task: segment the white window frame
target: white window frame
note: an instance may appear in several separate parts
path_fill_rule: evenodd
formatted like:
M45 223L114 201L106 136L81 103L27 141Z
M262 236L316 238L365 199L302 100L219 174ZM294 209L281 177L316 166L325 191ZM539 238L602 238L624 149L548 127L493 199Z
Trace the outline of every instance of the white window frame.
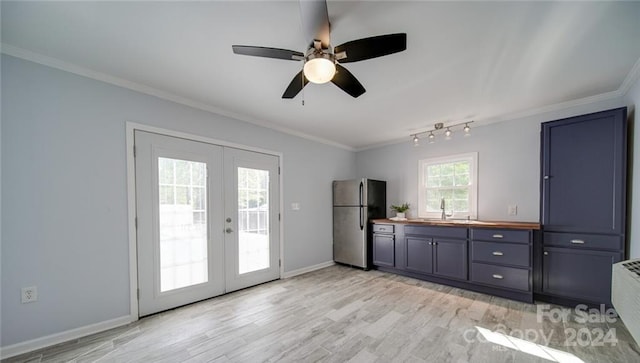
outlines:
M418 179L418 218L441 218L441 212L426 212L426 206L427 200L426 195L427 187L426 189L425 170L428 165L451 163L462 161L470 161L470 181L469 190L470 200L469 213L462 214L458 213L448 217L458 219L477 219L478 174L478 152L467 153L441 157L418 160L418 167L419 172ZM446 210L448 213L448 206Z

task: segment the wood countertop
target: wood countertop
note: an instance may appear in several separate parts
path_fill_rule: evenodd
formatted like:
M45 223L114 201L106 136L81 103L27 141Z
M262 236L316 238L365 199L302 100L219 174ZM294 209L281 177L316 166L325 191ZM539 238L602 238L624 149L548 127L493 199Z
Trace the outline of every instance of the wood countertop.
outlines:
M494 221L468 220L443 220L419 219L399 220L399 221L388 219L372 219L370 223L389 224L422 225L435 226L465 227L470 228L498 228L509 229L532 230L540 230L540 224L533 222Z

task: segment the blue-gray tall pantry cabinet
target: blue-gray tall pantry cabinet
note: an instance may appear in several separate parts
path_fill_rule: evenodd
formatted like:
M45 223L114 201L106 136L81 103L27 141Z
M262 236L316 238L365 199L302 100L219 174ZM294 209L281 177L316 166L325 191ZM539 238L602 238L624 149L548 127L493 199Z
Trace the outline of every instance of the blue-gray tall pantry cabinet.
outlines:
M541 141L541 242L538 246L536 260L538 275L535 289L538 299L571 306L579 303L611 305L611 265L626 258L627 125L626 107L600 112L543 123Z

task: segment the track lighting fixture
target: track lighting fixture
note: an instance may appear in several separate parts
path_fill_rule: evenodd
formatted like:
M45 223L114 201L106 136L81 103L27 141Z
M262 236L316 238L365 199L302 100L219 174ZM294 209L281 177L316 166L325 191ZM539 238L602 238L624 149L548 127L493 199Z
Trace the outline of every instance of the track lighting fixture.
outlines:
M449 140L451 139L451 135L452 133L449 127L447 127L445 133L444 132L445 136L445 140Z
M419 146L419 139L417 135L412 135L414 136L413 138L413 142L415 147Z
M452 137L454 128L464 125L462 128L465 137L471 134L469 125L475 121L469 121L446 126L442 123L435 123L433 129L417 133L411 135L414 146L419 146L420 136L426 134L430 144L435 142L436 137L436 133L444 129L445 130L443 133L445 137L445 140L450 140Z

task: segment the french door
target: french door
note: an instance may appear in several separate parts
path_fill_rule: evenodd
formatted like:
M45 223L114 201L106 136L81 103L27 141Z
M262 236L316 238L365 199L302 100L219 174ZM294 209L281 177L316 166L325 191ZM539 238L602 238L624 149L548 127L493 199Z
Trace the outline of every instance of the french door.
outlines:
M139 316L147 315L279 278L279 195L278 158L274 156L135 130L136 162L136 190L139 304Z
M280 278L279 257L279 196L278 173L278 158L270 155L230 148L224 149L225 230L225 242L226 292L232 291Z

